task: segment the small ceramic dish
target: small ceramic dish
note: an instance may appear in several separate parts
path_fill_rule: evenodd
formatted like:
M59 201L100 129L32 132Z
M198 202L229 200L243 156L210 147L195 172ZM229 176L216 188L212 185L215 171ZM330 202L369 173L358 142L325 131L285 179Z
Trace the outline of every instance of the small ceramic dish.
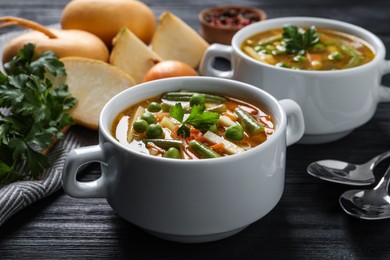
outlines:
M210 43L230 44L232 37L237 31L246 26L253 23L265 20L267 16L263 10L254 7L244 6L223 5L219 5L203 9L199 14L198 18L201 24L201 29L200 33L204 38L204 39Z

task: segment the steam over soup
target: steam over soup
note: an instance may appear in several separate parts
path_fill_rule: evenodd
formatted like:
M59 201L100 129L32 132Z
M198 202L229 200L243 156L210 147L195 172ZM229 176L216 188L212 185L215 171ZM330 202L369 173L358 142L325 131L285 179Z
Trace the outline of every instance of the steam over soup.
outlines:
M245 40L242 45L242 50L249 56L259 61L281 67L303 70L338 70L356 67L362 65L371 61L375 55L371 47L362 40L354 36L344 33L332 30L322 29L317 30L314 26L305 29L287 25L282 28L266 31L252 36Z
M214 158L231 155L243 152L257 146L266 141L267 137L274 133L274 125L271 117L261 109L249 103L229 97L224 97L210 94L182 91L178 92L170 92L158 97L154 97L143 101L130 107L118 115L112 126L111 133L122 144L140 152L155 156L180 159L199 159Z

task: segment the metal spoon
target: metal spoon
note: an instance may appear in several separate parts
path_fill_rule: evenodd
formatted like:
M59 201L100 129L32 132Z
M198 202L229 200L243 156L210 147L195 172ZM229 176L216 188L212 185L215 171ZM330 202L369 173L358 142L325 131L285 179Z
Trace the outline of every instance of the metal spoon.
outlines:
M388 151L378 155L367 162L363 164L355 164L334 160L323 160L311 163L307 168L307 172L313 176L327 181L339 183L344 184L360 186L373 184L375 181L373 170L378 163L387 158L390 157L390 151Z
M374 189L370 190L353 190L347 191L340 196L339 202L344 211L348 214L361 219L374 220L381 219L390 218L390 197L388 193L388 187L390 180L390 166L380 181Z

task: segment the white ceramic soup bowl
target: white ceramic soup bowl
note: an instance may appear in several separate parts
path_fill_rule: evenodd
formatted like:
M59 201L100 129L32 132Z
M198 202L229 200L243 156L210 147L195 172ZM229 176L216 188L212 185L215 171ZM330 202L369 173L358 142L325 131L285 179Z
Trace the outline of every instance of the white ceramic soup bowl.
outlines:
M292 100L278 101L266 92L247 84L231 80L205 77L183 77L152 81L130 88L111 99L102 110L99 121L99 145L71 150L67 158L63 172L63 187L66 193L74 197L104 197L117 213L130 222L159 237L174 241L185 242L203 242L215 240L233 235L265 215L277 204L283 192L285 175L286 146L295 143L302 137L304 130L303 117L299 106ZM143 100L171 91L176 91L182 89L226 95L245 100L262 107L272 116L276 131L263 144L242 153L231 156L212 159L196 160L184 160L156 157L135 151L119 143L109 132L115 118L119 113L131 105ZM80 182L76 180L77 172L82 165L94 161L100 162L102 174L99 179L89 182Z
M289 17L285 18L270 19L250 25L237 32L232 39L231 46L216 44L210 46L203 57L200 67L200 71L202 75L214 76L233 79L248 83L265 90L279 99L288 98L296 101L302 108L305 121L305 135L299 142L312 144L329 142L342 138L355 129L370 120L376 110L378 103L390 101L390 89L380 85L381 78L385 74L390 72L390 62L385 60L385 48L383 42L376 36L367 30L348 23L329 19L306 17ZM268 30L282 27L287 24L307 27L313 25L319 28L326 28L343 32L353 35L367 42L374 50L375 58L367 64L353 68L335 71L314 71L296 70L278 67L254 60L245 54L241 49L242 43L249 37ZM231 61L232 69L228 71L219 70L212 64L216 57L226 58Z

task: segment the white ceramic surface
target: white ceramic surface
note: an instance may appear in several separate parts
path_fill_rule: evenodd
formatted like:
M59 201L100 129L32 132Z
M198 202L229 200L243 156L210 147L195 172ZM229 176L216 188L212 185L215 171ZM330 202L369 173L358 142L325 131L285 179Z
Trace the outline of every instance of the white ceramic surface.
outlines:
M64 167L63 188L72 197L105 197L113 209L122 217L152 234L165 239L182 242L203 242L215 240L233 235L265 215L277 204L283 192L285 175L286 146L297 142L302 136L304 131L303 116L299 107L293 100L283 100L279 102L266 92L244 83L224 79L204 77L183 77L148 82L129 89L115 96L104 108L101 114L99 124L99 145L75 149L69 155ZM176 91L181 89L224 94L246 100L265 108L272 115L277 130L266 142L251 150L233 156L201 160L183 160L155 157L140 153L122 145L110 134L110 128L116 115L127 107L140 101L170 91ZM77 171L81 165L93 161L101 162L102 175L98 180L85 183L76 181Z
M364 29L348 23L327 19L307 17L289 17L272 19L250 25L237 32L233 38L231 46L216 44L211 45L206 52L200 66L200 71L202 75L230 78L251 84L267 91L278 99L288 98L297 102L302 108L305 121L305 134L299 143L323 143L340 139L358 127L369 121L375 112L378 102L390 102L390 89L380 85L382 76L390 72L390 62L385 60L385 48L383 42L375 35ZM376 55L373 61L359 67L336 71L311 71L295 70L277 67L254 60L242 52L240 48L245 39L260 32L275 28L280 28L286 24L292 24L298 26L309 26L314 25L318 28L328 28L352 34L364 40L372 46ZM220 71L212 65L216 57L222 57L231 61L232 71Z

